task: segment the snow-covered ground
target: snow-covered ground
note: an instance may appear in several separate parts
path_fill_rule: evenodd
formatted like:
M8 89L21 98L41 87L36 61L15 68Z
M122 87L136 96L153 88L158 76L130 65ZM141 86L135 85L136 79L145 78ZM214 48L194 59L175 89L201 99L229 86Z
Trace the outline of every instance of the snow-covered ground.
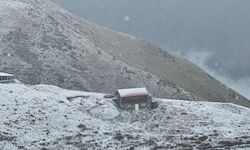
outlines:
M48 85L27 85L15 83L11 84L0 84L0 149L94 149L194 149L223 149L227 148L234 149L250 149L250 109L232 104L219 103L180 101L182 100L154 99L160 103L158 108L151 110L144 110L129 112L118 109L112 99L104 98L104 94L83 92L79 91L71 91Z

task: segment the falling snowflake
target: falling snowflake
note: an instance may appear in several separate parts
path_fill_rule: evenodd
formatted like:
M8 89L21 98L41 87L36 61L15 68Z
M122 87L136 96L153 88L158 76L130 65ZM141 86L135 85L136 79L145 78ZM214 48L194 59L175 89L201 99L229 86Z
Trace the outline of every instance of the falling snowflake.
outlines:
M130 21L130 17L128 16L124 16L124 21L128 21L126 22Z

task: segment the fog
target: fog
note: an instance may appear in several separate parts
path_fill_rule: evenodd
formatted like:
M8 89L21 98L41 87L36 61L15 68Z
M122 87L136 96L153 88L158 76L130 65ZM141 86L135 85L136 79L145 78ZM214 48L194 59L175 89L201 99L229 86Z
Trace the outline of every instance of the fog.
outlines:
M208 57L213 57L213 55L211 52L207 51L200 51L202 52L196 51L190 51L184 55L179 52L176 53L180 55L181 55L190 60L194 63L196 64L207 72L211 75L215 77L220 81L225 84L229 87L237 91L249 99L250 99L250 77L246 77L238 79L235 79L222 75L215 71L211 69L210 70L207 64L206 66L206 61L210 58ZM218 65L218 63L216 64L215 62L215 65Z
M161 0L104 0L53 0L58 4L79 16L80 16L100 25L108 27L118 31L124 32L147 39L160 46L170 51L180 54L198 65L224 83L238 91L245 96L250 98L250 66L250 7L250 0L244 0Z

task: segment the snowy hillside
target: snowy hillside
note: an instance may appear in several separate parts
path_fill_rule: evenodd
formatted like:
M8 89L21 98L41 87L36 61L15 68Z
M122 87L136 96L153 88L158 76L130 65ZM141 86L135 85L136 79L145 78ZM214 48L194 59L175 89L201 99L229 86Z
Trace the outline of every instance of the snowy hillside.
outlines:
M0 149L81 149L179 149L188 149L196 147L197 149L232 148L238 148L245 149L250 148L250 110L247 108L231 104L214 103L204 102L191 102L178 100L156 99L159 103L159 107L153 110L144 110L131 112L127 112L117 109L112 99L103 98L104 94L82 92L65 90L58 87L46 85L36 85L32 86L14 83L16 84L0 84Z
M236 92L230 89L190 62L178 56L172 54L145 40L121 33L99 26L84 19L76 16L65 10L48 0L0 0L0 71L14 74L21 81L28 84L52 84L64 88L74 90L81 90L95 92L106 92L108 93L120 88L147 87L155 97L177 99L229 102L245 106L250 108L250 101Z

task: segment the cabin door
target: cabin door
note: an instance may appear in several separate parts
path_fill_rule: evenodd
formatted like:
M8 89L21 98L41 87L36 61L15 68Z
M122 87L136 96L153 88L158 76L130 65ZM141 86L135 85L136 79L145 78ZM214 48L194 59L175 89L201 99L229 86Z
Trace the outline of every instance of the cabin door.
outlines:
M135 110L139 110L139 104L135 104Z

